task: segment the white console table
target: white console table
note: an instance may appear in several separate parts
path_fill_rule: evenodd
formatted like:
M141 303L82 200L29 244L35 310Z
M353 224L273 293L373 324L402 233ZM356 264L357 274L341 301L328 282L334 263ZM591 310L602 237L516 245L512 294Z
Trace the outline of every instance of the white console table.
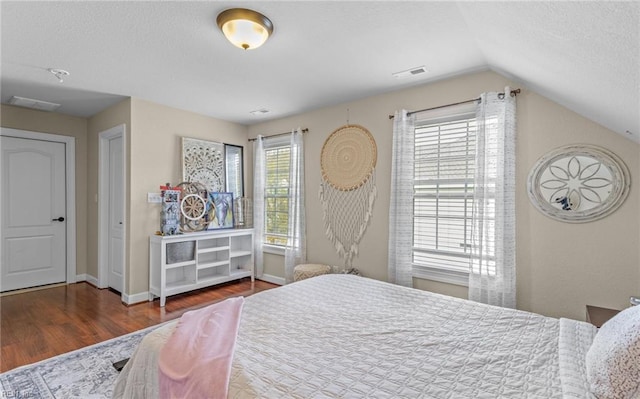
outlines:
M226 230L208 231L167 236L150 235L150 262L149 301L153 301L155 297L160 297L160 306L165 306L167 296L173 295L247 277L254 281L253 229L230 229Z

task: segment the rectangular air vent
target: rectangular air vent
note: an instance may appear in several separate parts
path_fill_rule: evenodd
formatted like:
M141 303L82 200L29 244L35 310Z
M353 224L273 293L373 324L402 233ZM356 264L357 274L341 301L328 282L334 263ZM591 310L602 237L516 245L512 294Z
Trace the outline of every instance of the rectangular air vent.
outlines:
M428 72L425 66L419 66L421 67L416 67L403 71L393 73L392 75L397 78L402 78L414 76L422 74Z
M45 101L16 96L14 96L9 99L9 104L27 108L45 111L54 111L59 108L61 104L54 103Z

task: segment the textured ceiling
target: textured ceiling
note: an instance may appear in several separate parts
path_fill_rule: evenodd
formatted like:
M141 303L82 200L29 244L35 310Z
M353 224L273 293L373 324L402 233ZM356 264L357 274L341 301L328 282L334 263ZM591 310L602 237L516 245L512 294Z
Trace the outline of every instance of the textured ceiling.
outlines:
M58 112L87 117L129 96L244 124L252 124L473 71L491 69L631 139L640 142L640 2L420 2L356 1L148 2L1 2L1 101L5 102L14 95L62 103ZM274 34L262 48L244 52L227 43L214 22L221 10L237 6L254 9L268 16L275 25ZM408 79L395 79L391 73L425 65L429 73ZM62 68L72 73L61 85L46 68ZM250 110L270 109L267 115L252 116Z

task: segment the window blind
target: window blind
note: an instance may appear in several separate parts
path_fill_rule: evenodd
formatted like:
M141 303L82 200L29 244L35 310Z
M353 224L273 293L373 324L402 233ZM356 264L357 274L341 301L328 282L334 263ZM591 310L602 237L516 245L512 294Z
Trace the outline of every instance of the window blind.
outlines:
M281 146L272 148L265 149L265 235L264 242L267 244L284 246L287 244L288 232L288 222L290 175L290 146Z
M468 273L469 269L471 223L475 161L475 145L476 123L474 114L465 114L418 122L415 129L414 208L413 265L458 272Z

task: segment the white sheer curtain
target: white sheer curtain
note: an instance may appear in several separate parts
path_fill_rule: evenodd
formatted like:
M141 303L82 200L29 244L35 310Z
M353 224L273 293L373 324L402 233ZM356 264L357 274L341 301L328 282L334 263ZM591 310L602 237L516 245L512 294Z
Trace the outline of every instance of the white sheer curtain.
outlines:
M470 275L469 280L469 299L476 301L504 307L515 308L516 304L515 225L515 115L516 110L515 98L510 95L511 88L506 87L503 96L499 93L483 93L476 113L477 131L476 164L472 218Z
M294 267L299 264L306 262L306 227L305 223L304 166L304 155L303 134L299 128L291 133L290 152L289 210L288 215L288 231L289 235L287 245L285 249L285 282L289 283L293 282Z
M394 118L393 133L392 166L389 219L389 241L388 274L389 282L409 287L413 286L412 269L413 221L413 207L414 151L415 117L407 115L407 110L396 111Z
M253 211L254 233L254 256L256 277L262 277L264 270L263 250L264 230L264 203L265 181L265 165L264 138L261 134L254 142L254 167L253 176L254 180L253 195Z

